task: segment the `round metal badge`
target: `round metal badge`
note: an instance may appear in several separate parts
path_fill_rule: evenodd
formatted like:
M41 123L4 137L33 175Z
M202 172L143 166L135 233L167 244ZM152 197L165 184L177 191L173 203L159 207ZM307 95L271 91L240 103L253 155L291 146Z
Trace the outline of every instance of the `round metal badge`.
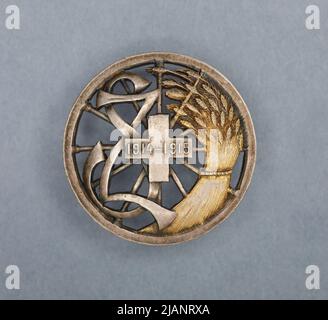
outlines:
M96 76L84 89L73 106L66 125L64 140L64 159L66 172L71 186L78 200L93 219L106 229L128 240L154 245L179 243L193 239L205 233L229 216L241 200L249 185L255 165L256 147L254 128L246 104L232 84L214 68L198 60L178 54L157 52L142 54L126 58L113 64Z

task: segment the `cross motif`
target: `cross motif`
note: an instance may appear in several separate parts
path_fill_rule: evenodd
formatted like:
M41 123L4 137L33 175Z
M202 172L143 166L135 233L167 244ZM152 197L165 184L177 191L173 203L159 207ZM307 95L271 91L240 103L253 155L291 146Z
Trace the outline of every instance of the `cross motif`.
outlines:
M149 182L169 182L169 165L172 158L181 159L192 157L192 143L191 139L179 138L171 138L169 135L169 115L165 114L158 114L149 117L148 122L148 131L149 137L145 139L143 138L125 138L123 155L126 160L141 159L148 159L149 163Z

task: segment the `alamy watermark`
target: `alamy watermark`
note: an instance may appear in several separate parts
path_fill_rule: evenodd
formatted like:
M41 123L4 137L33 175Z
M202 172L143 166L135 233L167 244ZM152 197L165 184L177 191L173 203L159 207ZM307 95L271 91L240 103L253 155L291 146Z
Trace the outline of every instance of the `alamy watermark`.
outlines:
M5 8L6 19L5 20L5 27L9 30L19 30L20 28L20 10L18 6L16 5L10 5Z
M316 265L311 264L313 265L308 265L305 269L305 282L304 282L306 290L319 290L320 288L320 268ZM20 290L21 286L20 285L20 270L18 266L16 265L8 265L5 269L5 285L6 289L11 290Z
M308 5L305 10L306 15L305 24L306 29L311 30L319 30L320 28L320 11L319 6L315 5Z
M309 290L319 290L320 288L320 270L318 266L316 265L308 265L305 270L306 278L305 283L305 287Z
M18 266L16 265L8 265L5 269L6 278L5 279L5 287L9 290L19 290L20 288L20 270Z
M5 27L9 30L20 30L20 9L17 5L13 4L12 4L5 7L5 15L6 13L5 22ZM318 5L310 4L305 8L306 19L305 17L305 25L306 29L311 30L319 30L320 28L320 9Z

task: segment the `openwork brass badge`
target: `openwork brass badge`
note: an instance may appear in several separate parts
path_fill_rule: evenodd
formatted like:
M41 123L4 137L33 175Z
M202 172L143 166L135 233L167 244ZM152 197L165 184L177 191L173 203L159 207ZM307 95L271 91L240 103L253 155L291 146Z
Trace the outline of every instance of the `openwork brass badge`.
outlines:
M101 226L126 239L149 244L169 244L190 240L208 231L227 217L240 202L250 182L255 163L256 146L253 124L244 101L230 82L216 70L206 64L192 58L172 53L147 53L124 59L110 66L94 78L81 93L71 110L66 127L64 142L64 157L66 172L72 188L83 207Z

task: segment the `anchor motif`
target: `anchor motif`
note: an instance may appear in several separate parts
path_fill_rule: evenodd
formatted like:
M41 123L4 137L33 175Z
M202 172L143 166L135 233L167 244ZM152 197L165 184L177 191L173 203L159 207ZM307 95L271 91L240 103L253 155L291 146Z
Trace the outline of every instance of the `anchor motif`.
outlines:
M100 142L98 142L89 155L86 161L83 173L83 180L88 193L96 204L105 212L117 218L130 218L139 215L144 211L139 208L131 211L118 211L107 208L103 204L104 202L115 201L125 201L137 203L141 207L151 212L155 219L160 230L170 225L176 216L175 212L162 207L153 201L158 195L159 188L160 176L157 179L151 178L161 172L157 166L150 161L149 168L150 177L149 186L149 191L147 199L143 197L133 194L123 193L110 195L108 194L111 172L118 156L123 150L123 138L113 148L108 158L106 159ZM118 80L126 79L131 81L134 85L136 94L124 95L117 95L102 91L99 92L97 98L97 110L105 106L107 115L112 124L119 129L124 137L138 137L139 133L136 129L157 100L160 93L158 89L152 91L147 93L137 93L147 87L150 84L144 79L138 75L127 73L122 73L113 79L109 86L109 91ZM124 121L113 108L111 104L131 101L145 101L131 125ZM100 195L102 202L95 195L92 188L92 173L94 168L105 160L105 165L100 178Z

